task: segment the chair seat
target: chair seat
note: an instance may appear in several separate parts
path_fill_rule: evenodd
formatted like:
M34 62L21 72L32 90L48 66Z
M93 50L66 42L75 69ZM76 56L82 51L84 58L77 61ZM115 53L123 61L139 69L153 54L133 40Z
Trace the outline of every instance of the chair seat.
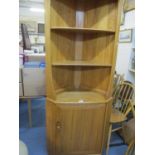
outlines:
M112 109L112 111L110 119L110 123L119 123L125 121L127 119L125 115L116 109Z
M26 145L20 140L19 141L19 155L28 155L28 150Z

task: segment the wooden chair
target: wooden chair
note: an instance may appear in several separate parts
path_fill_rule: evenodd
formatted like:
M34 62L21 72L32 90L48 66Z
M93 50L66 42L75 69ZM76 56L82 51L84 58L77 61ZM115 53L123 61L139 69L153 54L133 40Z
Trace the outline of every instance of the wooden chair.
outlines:
M130 142L132 143L130 143L126 152L125 155L135 155L135 141L134 140Z
M120 75L122 74L119 74L115 73L114 78L113 89L115 93L115 91L118 85L122 83L124 80L124 74Z
M127 116L130 111L132 111L134 116L134 109L132 103L133 102L134 90L133 84L127 81L123 81L125 82L120 83L116 89L114 93L114 99L113 106L111 114L109 130L107 145L106 154L108 155L110 141L111 135L111 133L116 131L122 128L122 124L127 120ZM121 125L121 127L113 129L112 130L112 125L116 123L120 123Z

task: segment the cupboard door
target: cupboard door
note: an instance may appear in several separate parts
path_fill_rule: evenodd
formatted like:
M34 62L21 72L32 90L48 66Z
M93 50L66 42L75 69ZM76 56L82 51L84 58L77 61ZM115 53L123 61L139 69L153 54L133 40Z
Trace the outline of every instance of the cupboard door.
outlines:
M104 132L105 131L104 127L106 122L105 123L106 111L106 104L94 105L95 104L89 105L76 105L72 106L66 105L61 105L52 103L48 103L46 104L52 105L51 111L53 115L51 122L47 122L47 128L51 128L51 132L53 132L51 136L53 137L52 144L55 145L52 151L54 155L80 155L97 154L101 154L102 149L103 139L105 137ZM47 116L48 114L49 110L48 112L47 110Z

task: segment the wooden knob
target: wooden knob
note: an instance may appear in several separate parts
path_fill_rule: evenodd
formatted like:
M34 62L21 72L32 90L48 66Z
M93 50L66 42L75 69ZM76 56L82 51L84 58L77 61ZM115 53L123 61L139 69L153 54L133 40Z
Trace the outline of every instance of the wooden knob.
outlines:
M62 122L57 122L56 124L56 128L59 130L62 128L61 123Z

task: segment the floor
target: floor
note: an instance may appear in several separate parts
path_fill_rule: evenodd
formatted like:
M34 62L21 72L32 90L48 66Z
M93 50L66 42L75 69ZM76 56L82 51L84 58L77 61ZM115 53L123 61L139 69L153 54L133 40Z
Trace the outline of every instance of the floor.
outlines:
M46 139L45 120L45 98L40 98L42 99L33 99L32 102L32 122L33 127L31 128L28 127L28 121L27 102L25 101L20 101L19 106L19 128L20 126L19 134L19 138L27 145L29 153L29 155L49 155L47 154L46 143ZM123 145L119 146L115 146L111 147L110 146L109 155L125 155L125 151L126 151L127 147L126 145ZM111 143L113 144L122 142L122 140L117 134L113 134L111 139Z

